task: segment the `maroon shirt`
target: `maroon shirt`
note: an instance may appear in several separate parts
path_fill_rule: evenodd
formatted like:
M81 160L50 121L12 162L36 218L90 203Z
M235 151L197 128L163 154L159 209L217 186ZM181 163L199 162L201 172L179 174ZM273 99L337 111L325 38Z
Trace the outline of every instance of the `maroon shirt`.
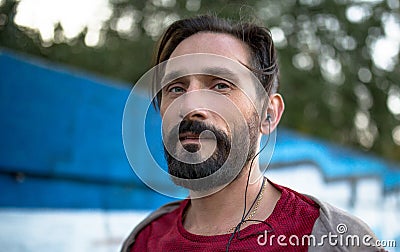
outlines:
M308 251L307 240L302 241L303 236L310 235L314 224L319 215L319 206L310 199L288 188L271 183L282 193L271 215L265 220L269 225L261 223L254 224L247 227L240 231L240 240L236 236L232 241L228 251ZM208 251L212 252L219 251L225 251L231 234L218 235L212 236L205 236L193 234L185 230L182 223L182 214L185 208L188 204L190 200L184 200L177 209L158 218L145 227L138 235L131 252L141 251L180 251L201 252Z

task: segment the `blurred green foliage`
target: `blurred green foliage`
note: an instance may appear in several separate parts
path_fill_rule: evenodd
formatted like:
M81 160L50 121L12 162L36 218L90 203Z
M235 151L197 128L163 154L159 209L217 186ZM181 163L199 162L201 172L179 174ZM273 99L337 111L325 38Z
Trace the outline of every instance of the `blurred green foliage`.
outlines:
M271 29L278 50L281 72L281 92L285 98L286 108L282 123L286 127L308 134L349 146L358 147L365 151L371 151L392 160L400 161L400 75L399 60L400 25L399 0L394 0L357 0L264 0L238 1L218 0L214 1L188 0L138 0L134 1L118 0L110 0L109 5L112 11L110 17L101 24L100 38L95 45L87 43L88 28L84 29L79 35L73 38L65 38L63 31L63 23L59 23L54 26L54 37L44 39L38 30L16 24L15 19L20 1L3 0L0 6L0 46L9 48L63 63L98 74L133 84L150 68L155 42L167 25L177 19L205 13L213 13L223 17L236 19L255 20L264 24ZM389 54L386 64L379 61L380 51L373 48L381 42L389 41L387 50ZM74 18L74 13L69 14Z

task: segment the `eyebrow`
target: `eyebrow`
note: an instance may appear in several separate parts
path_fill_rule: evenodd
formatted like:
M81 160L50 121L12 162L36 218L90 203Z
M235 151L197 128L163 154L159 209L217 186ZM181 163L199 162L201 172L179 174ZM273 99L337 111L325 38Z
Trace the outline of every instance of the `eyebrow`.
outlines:
M210 75L220 77L228 80L234 83L238 83L239 82L239 78L234 72L229 69L221 67L215 67L213 68L208 68L204 69L204 72L208 73Z
M180 71L172 71L165 75L164 76L161 81L162 85L163 86L168 83L172 81L173 80L175 80L186 75L188 75L184 73L186 72Z
M229 69L222 67L213 67L211 68L204 68L201 70L202 74L214 76L222 78L234 83L238 83L239 82L239 78L234 72ZM172 71L167 74L162 78L162 82L161 82L163 85L170 82L170 81L175 80L181 77L190 75L192 75L187 73L187 71L183 71L177 70L179 71ZM201 74L199 73L194 73L197 74Z

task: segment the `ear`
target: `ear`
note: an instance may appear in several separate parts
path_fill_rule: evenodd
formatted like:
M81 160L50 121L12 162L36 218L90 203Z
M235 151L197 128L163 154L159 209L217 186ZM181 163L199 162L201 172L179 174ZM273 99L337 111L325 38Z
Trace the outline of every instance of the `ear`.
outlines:
M284 103L283 99L281 95L277 93L270 95L269 103L268 106L266 106L260 126L261 133L266 135L275 130L275 129L278 125L282 116L284 109Z

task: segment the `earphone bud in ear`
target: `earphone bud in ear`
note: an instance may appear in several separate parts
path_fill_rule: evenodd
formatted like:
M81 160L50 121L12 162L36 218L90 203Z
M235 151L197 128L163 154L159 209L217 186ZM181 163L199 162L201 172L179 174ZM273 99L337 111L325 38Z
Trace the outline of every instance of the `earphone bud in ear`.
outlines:
M271 118L272 118L270 114L267 114L266 120L268 120L268 122L271 122Z

